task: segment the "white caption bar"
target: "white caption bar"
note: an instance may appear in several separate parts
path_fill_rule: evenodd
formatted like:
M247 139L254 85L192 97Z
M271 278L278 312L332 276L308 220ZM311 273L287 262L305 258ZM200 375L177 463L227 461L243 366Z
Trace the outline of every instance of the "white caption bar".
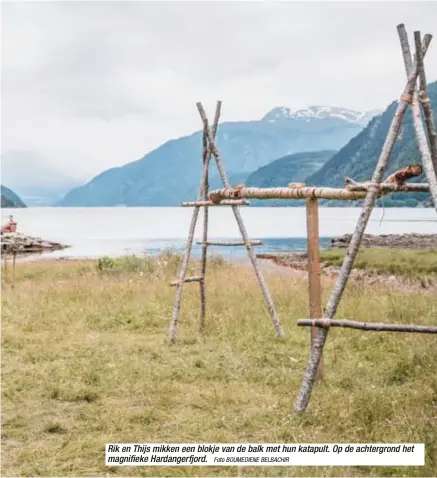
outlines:
M105 452L106 456L105 462L106 466L317 466L424 466L425 454L424 444L107 444Z

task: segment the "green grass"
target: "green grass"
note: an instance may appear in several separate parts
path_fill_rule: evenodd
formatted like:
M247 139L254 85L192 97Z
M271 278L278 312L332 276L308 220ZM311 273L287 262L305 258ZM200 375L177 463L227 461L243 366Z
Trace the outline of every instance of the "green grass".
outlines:
M396 249L382 248L380 249L361 249L358 253L354 266L357 269L362 269L372 274L381 274L394 275L412 279L420 279L426 277L431 277L437 280L437 250L431 249ZM321 252L321 260L325 265L341 266L346 252L345 250L326 250Z
M216 258L208 264L206 329L202 335L198 332L199 290L197 283L185 285L176 345L170 346L166 338L176 290L167 284L176 279L180 258L168 252L156 260L130 259L73 262L61 261L18 264L16 288L4 285L2 300L2 476L435 476L437 471L437 349L435 336L418 334L370 333L348 330L332 330L325 349L325 382L316 385L308 410L301 416L292 412L309 355L309 329L296 327L296 319L307 316L307 280L269 270L265 274L287 335L285 339L277 340L252 269L242 266L231 266ZM152 467L104 467L104 445L108 443L354 443L426 443L426 463L424 467ZM379 286L357 286L350 283L336 317L381 322L436 324L437 304L432 294L396 293ZM333 283L324 281L325 301Z

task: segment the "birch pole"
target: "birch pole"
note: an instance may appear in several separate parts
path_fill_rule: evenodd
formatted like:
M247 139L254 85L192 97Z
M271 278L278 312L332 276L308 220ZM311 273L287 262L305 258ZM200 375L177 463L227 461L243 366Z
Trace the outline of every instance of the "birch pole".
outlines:
M420 32L415 32L416 53L418 65L419 79L420 90L419 95L419 99L422 104L426 126L427 126L430 149L435 176L437 176L437 134L432 111L431 103L428 96L426 75L425 72L423 58L423 51L417 46L421 44L420 39ZM424 36L424 43L431 41L432 36L428 34Z
M382 332L396 332L419 333L437 334L437 326L428 326L405 324L368 323L349 320L332 320L318 319L314 320L310 319L300 319L296 322L298 326L307 326L314 327L314 326L322 328L337 327L355 329L360 330Z
M433 144L433 134L436 141L435 130L430 102L427 93L426 79L425 75L423 58L429 46L432 36L428 34L424 36L423 44L421 41L421 35L418 31L414 32L415 46L415 59L417 66L417 70L420 77L420 87L422 96L415 90L412 97L412 105L413 123L417 142L421 156L424 169L434 206L437 213L437 179L435 166L433 162L433 158L431 154L422 120L421 110L419 101L421 101L424 108L424 114L428 130L431 149ZM407 34L404 24L398 25L398 33L401 45L406 73L408 78L413 68L413 63Z
M283 337L284 333L271 296L268 288L257 262L256 255L253 247L249 240L247 231L243 222L240 211L237 206L231 206L243 240L245 242L247 251L266 302L276 333L277 337ZM197 105L201 118L205 125L208 136L210 149L215 158L216 162L225 189L230 187L221 159L220 154L216 146L215 141L208 127L208 121L205 112L200 101Z
M320 199L343 200L357 200L364 199L371 185L364 183L355 182L352 184L348 184L346 188L314 187L300 187L294 188L284 187L264 188L250 187L239 189L227 188L209 191L208 198L212 201L208 204L219 206L227 203L237 205L239 201L244 201L248 199ZM379 186L380 193L404 192L429 192L429 186L425 183L407 183L401 186L388 183L381 183ZM195 205L195 203L182 203L190 205ZM235 199L237 197L246 199Z
M206 311L206 304L205 281L206 272L207 252L208 247L206 243L208 238L208 218L209 214L208 207L204 207L203 210L204 217L202 241L201 269L200 274L202 278L199 283L200 287L200 300L201 304L200 315L200 329L203 330L205 321ZM206 201L209 187L209 180L208 176L209 162L207 135L204 127L202 138L203 150L203 163L207 162L203 196Z
M209 211L208 207L204 207L203 211L204 215L204 220L202 242L201 272L200 289L201 310L200 311L200 329L203 330L205 324L206 310L206 298L205 283L207 259L208 239L208 231ZM208 139L204 124L202 140L203 148L203 162L206 163L206 171L203 194L205 202L209 198L207 198L209 190L209 179L208 174L210 161L212 152L208 146ZM221 109L221 102L218 102L214 119L212 137L216 136Z
M183 286L193 242L195 229L198 217L200 206L195 206L190 225L187 243L180 271L175 300L169 331L169 337L171 342L174 342L175 333L179 317ZM207 176L209 161L205 161L203 165L202 175L197 197L197 201L201 200L205 185L205 180ZM216 122L213 126L215 134L216 133L218 121L220 116L221 102L217 102L216 113L215 118ZM211 132L208 130L208 136L212 137Z
M423 72L419 80L421 93L414 91L412 106L413 112L414 125L417 141L422 157L423 164L434 206L437 213L437 140L430 101L427 94L427 89L421 44L421 37L420 32L414 32L416 57L419 75ZM421 101L429 135L429 146L427 138L423 125L420 104Z
M341 269L326 307L325 317L331 320L334 317L345 288L359 249L363 236L366 227L375 204L376 199L379 192L379 187L393 149L404 115L412 96L417 79L418 74L417 61L413 67L399 102L387 136L385 141L371 181L372 185L367 192L360 216L348 247ZM295 406L295 412L303 412L307 407L310 399L318 368L328 334L329 329L320 329L314 341L307 367Z

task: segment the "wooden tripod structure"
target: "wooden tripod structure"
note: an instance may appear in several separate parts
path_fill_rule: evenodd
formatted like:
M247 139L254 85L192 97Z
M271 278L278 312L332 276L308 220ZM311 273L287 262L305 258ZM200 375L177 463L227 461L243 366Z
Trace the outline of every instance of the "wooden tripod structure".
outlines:
M400 40L406 72L408 79L400 100L375 170L372 179L372 187L367 191L362 210L352 237L338 277L326 307L324 314L325 322L324 327L320 327L319 332L313 344L310 357L295 407L296 412L303 412L308 405L325 343L328 335L330 322L334 317L343 294L363 237L364 232L375 204L382 178L386 169L408 105L412 106L415 133L434 206L437 213L437 138L430 101L427 94L426 79L423 60L432 38L430 34L425 35L422 44L420 31L414 32L415 46L415 57L413 62L405 26L401 24L397 27ZM430 147L429 147L422 121L420 102L423 106ZM415 90L418 76L420 85L420 91Z
M213 201L232 199L254 198L263 199L273 198L296 199L307 198L308 241L310 247L310 230L318 243L318 234L314 226L315 220L311 218L310 206L317 212L317 198L336 199L364 199L363 207L333 290L323 313L318 305L320 301L320 289L318 259L318 246L313 245L309 252L310 303L311 319L299 319L298 325L311 327L317 332L312 342L311 353L297 400L294 408L297 413L305 411L309 403L314 383L318 377L324 348L330 327L345 327L357 329L379 331L414 332L437 334L437 326L430 326L360 323L347 320L333 320L353 267L368 222L377 198L385 192L429 191L437 213L437 136L432 114L432 110L428 94L423 60L433 37L427 33L421 42L421 32L414 32L415 46L415 57L412 59L407 35L404 24L397 26L407 75L407 83L401 96L393 119L370 183L354 183L343 189L312 187L262 188L223 189L210 192L208 198ZM415 134L428 184L407 184L397 185L381 182L384 175L408 105L412 107ZM318 296L315 305L311 303L311 285ZM422 109L424 114L426 129L422 123ZM419 90L416 90L416 84L419 77Z
M197 201L181 204L186 207L194 207L189 231L187 244L179 274L179 279L171 284L177 287L176 296L169 332L170 341L174 342L176 329L179 319L183 287L184 283L199 282L201 307L200 312L200 328L203 329L205 323L206 307L205 282L206 271L207 251L208 246L245 246L266 302L277 336L282 337L284 333L269 290L259 267L253 246L261 244L261 241L250 241L238 206L249 205L247 200L227 200L216 202L208 200L209 184L208 175L211 156L214 156L224 188L230 187L215 140L221 109L221 101L217 102L213 126L211 131L202 103L196 103L203 123L203 135L202 139L203 153L203 168L200 185L198 192ZM242 237L242 242L214 242L208 241L208 210L209 206L231 206ZM191 253L197 219L202 206L204 210L203 236L201 241L202 251L200 276L186 277L188 264Z

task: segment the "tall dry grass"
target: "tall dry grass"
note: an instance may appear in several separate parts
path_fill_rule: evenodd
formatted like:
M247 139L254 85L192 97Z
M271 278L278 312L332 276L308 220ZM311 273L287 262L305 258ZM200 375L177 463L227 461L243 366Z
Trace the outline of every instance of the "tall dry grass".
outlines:
M298 417L292 410L309 354L309 330L296 327L296 319L307 316L307 279L268 269L265 273L287 336L277 340L253 272L245 266L232 266L216 258L208 264L206 330L202 335L198 333L199 293L197 284L186 284L176 346L168 345L167 334L175 290L167 285L176 278L180 258L168 253L153 261L134 258L75 263L65 261L18 264L16 288L4 284L2 298L2 476L410 476L435 476L437 471L437 349L435 336L332 330L325 351L325 383L317 384L307 413ZM104 445L108 443L178 442L182 443L247 442L267 443L416 442L426 444L426 465L420 468L333 467L104 467ZM378 286L368 287L349 285L337 317L386 322L436 324L437 304L435 296L410 293L396 293ZM324 283L325 299L332 284Z

